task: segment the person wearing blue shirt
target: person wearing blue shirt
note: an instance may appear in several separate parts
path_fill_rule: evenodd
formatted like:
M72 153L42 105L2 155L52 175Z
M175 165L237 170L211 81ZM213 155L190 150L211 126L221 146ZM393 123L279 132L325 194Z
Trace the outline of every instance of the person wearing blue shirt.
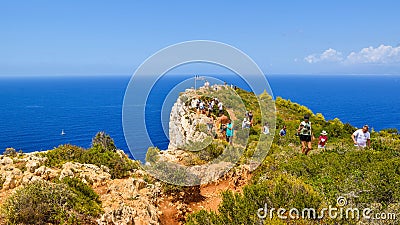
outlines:
M232 125L231 120L228 120L228 122L226 126L226 141L231 145L232 145L232 141L234 132L233 123Z
M282 137L286 135L286 125L284 125L282 129L281 128L279 135L280 133L281 138Z

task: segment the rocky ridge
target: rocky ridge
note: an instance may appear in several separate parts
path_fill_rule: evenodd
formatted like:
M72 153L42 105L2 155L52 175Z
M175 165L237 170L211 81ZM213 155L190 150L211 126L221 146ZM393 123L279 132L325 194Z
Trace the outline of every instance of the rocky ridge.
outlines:
M98 224L116 224L120 225L137 224L159 224L159 217L160 213L157 208L157 197L160 193L160 183L150 184L143 179L146 173L141 170L134 171L131 177L124 179L112 179L108 168L104 166L99 167L92 164L83 164L75 162L67 162L59 168L48 168L44 164L48 158L42 157L35 153L29 153L27 154L19 154L16 157L0 156L0 185L1 188L0 203L9 195L18 188L38 180L52 181L66 177L73 177L78 178L92 187L99 195L102 202L104 213L98 220Z

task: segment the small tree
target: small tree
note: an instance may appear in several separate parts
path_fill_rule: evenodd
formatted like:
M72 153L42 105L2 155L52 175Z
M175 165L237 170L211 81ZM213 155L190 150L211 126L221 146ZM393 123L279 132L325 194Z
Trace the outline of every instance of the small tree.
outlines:
M107 151L116 151L117 148L116 147L114 143L114 140L107 134L103 131L99 131L92 140L92 147L100 147L102 150Z

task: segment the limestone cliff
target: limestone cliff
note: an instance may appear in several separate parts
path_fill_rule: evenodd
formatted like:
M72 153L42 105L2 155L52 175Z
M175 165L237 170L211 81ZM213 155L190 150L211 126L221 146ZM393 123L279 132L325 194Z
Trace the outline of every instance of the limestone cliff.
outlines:
M189 146L192 147L198 143L202 146L204 144L201 144L208 136L206 128L206 124L209 119L205 114L198 113L194 103L197 99L193 91L187 91L181 94L173 106L171 110L169 125L169 133L170 141L168 149L172 150L176 149L193 150L197 149L188 149Z

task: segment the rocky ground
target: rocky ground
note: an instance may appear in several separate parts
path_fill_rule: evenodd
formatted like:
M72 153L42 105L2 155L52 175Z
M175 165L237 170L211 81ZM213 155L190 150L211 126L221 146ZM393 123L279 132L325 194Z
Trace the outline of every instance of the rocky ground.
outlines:
M30 154L21 154L15 157L0 156L0 177L3 182L1 186L0 195L0 204L14 191L18 188L37 180L42 180L51 181L55 179L61 179L65 177L75 177L90 185L99 195L102 202L104 213L98 220L98 224L159 224L159 212L157 206L160 193L160 183L150 184L143 180L144 172L140 170L135 171L130 178L122 179L112 179L108 168L103 166L99 167L91 164L82 164L74 162L68 162L63 164L61 168L49 168L43 165L46 159L33 153Z
M68 162L63 164L61 168L50 168L43 165L47 159L34 153L28 154L20 154L14 157L0 156L0 177L3 182L1 186L0 195L0 204L12 193L18 188L37 180L55 181L53 179L61 179L65 177L75 177L90 185L100 197L104 213L98 220L98 224L117 224L121 225L136 224L142 225L153 224L181 224L187 213L195 212L202 209L213 210L217 210L218 206L221 201L220 192L226 190L240 191L242 187L250 177L249 169L244 166L235 169L216 182L209 184L200 187L200 194L195 198L187 198L191 193L180 192L180 193L165 194L162 192L161 183L157 182L147 183L145 177L148 176L145 171L137 170L129 177L124 179L112 179L108 168L104 166L99 167L91 164L82 164L74 162ZM1 225L3 223L0 218Z

